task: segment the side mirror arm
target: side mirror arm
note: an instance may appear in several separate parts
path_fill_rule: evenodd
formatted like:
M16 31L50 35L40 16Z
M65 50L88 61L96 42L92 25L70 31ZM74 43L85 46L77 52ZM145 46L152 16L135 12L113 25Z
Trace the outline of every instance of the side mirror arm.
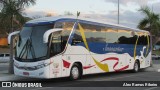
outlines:
M12 43L11 42L11 40L12 36L16 35L20 33L20 31L16 31L11 33L10 33L8 37L8 44Z
M48 43L48 39L50 34L57 31L62 31L64 29L60 28L55 28L57 29L51 29L45 32L43 36L43 43Z

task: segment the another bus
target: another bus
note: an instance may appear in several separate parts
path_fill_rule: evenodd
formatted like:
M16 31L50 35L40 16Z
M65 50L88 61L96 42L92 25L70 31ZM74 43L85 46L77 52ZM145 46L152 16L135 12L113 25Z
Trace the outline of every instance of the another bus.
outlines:
M148 31L140 30L118 25L111 24L106 22L98 21L98 19L91 19L81 18L77 19L72 17L65 17L59 16L61 17L51 17L43 18L32 20L26 23L23 28L20 32L14 32L9 35L9 42L12 35L18 35L17 40L15 53L14 64L14 71L15 75L22 76L40 78L50 78L69 77L73 80L79 79L82 75L91 74L111 72L117 72L127 70L131 70L137 73L140 69L149 67L151 64L151 55L152 51L151 36Z

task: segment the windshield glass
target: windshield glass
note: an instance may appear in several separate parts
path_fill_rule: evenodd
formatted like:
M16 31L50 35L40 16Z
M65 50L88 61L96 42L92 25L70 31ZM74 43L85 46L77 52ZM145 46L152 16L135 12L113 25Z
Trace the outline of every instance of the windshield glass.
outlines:
M48 47L46 43L43 43L43 36L46 31L53 28L53 25L47 25L43 26L37 26L27 27L23 27L23 29L20 33L20 34L16 50L17 51L16 53L16 57L22 60L31 60L33 59L37 60L35 59L41 59L39 58L43 59L47 58L47 51Z
M20 32L19 39L16 46L16 51L15 56L16 60L24 62L33 62L41 60L44 60L56 55L57 55L65 51L66 45L73 26L74 24L74 22L55 22L54 24L46 25L37 25L27 26L23 27L22 31ZM49 42L47 43L43 43L43 36L46 31L54 28L60 28L64 29L62 31L54 32L49 36Z

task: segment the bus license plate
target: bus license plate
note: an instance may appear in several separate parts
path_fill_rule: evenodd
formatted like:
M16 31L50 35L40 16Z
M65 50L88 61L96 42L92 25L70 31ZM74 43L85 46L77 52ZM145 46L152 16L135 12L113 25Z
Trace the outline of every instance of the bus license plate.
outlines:
M29 76L29 72L23 72L23 75Z

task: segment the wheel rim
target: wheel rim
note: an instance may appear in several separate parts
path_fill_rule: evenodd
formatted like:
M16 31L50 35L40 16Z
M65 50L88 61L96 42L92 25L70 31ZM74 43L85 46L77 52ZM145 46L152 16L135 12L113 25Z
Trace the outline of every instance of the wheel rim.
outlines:
M138 72L138 68L139 68L137 63L135 63L135 68L134 66L136 72L137 70Z
M79 69L77 67L73 67L72 70L72 75L74 79L77 79L79 76Z

